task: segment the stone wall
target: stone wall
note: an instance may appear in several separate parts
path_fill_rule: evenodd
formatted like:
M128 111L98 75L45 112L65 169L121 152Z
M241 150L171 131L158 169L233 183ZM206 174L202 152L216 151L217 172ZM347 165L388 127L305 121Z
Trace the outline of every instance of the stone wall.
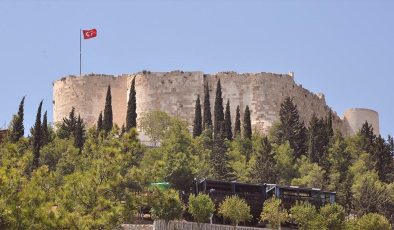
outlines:
M85 75L81 77L69 76L53 82L53 106L54 124L61 122L63 118L67 116L74 106L76 110L76 113L81 115L81 117L89 127L91 127L96 124L100 112L104 110L106 93L109 84L111 87L113 115L113 121L120 126L125 122L127 106L127 77L125 76L116 77L108 75Z
M160 110L185 119L191 126L194 118L194 108L197 95L199 95L203 107L204 84L209 84L211 108L213 114L216 86L218 79L221 79L224 106L228 99L230 99L232 123L234 124L236 106L240 106L242 119L245 107L249 106L251 110L251 117L253 128L266 132L279 117L280 103L288 96L293 97L300 113L301 119L307 124L314 113L319 117L327 116L330 108L326 104L324 95L313 93L296 84L292 74L256 73L246 73L240 74L233 72L223 72L215 74L204 74L198 71L194 72L173 71L171 72L150 72L122 75L117 77L108 75L85 75L81 77L69 76L54 82L53 92L54 104L54 123L60 122L63 117L67 116L73 105L89 127L95 125L100 112L104 107L107 86L111 84L112 92L112 103L115 123L120 127L125 123L128 97L131 81L135 77L136 82L137 116L141 117L144 111ZM335 129L339 129L343 134L353 134L348 130L350 126L334 112L333 117L333 124ZM358 119L358 114L349 117L353 119Z

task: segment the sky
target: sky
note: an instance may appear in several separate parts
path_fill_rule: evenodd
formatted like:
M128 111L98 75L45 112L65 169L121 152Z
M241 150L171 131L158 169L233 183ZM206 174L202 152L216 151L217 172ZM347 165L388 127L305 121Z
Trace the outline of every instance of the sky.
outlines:
M34 122L39 101L44 100L43 108L48 111L48 117L52 120L52 82L69 74L79 75L79 30L97 28L98 37L82 41L82 72L111 74L134 73L142 70L159 71L181 70L214 73L221 71L295 73L295 81L312 92L324 92L327 104L341 116L347 108L369 108L379 112L381 133L383 137L394 134L394 89L394 13L394 1L384 0L332 0L328 1L310 0L275 0L271 1L257 0L201 0L197 1L179 0L103 1L53 0L0 0L0 128L6 127L17 110L21 98L25 95L25 134Z

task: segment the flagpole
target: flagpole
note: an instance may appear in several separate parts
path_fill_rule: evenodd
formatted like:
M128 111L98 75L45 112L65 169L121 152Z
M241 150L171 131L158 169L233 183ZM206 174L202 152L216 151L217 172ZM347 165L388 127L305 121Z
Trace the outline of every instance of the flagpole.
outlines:
M80 34L79 32L80 38L80 70L79 68L80 72L79 70L80 74L81 77L81 65L82 61L81 63L82 56L82 52L81 45L82 42L81 41L81 34L82 32L80 28Z

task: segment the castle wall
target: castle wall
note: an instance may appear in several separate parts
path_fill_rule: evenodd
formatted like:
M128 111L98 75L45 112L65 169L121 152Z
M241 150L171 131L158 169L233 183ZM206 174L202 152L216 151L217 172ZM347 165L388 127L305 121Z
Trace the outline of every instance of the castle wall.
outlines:
M172 115L180 117L187 121L191 126L193 122L195 101L198 94L203 107L204 84L208 83L210 92L211 111L213 115L217 79L221 79L224 106L230 99L232 123L234 124L236 106L240 106L242 120L245 108L248 104L251 110L252 126L256 129L266 132L279 117L280 104L288 96L293 97L300 113L301 118L307 125L313 114L324 118L328 113L330 108L326 104L324 95L312 93L295 83L293 76L285 74L261 73L250 73L240 74L233 72L225 72L214 74L204 74L200 72L193 72L173 71L171 72L149 72L126 75L118 77L103 75L87 75L80 77L70 76L54 82L54 123L58 122L69 113L73 105L90 128L97 122L98 115L104 108L107 86L111 84L114 121L119 126L125 123L128 97L131 81L135 76L136 82L137 116L141 118L144 111L160 110ZM333 124L335 129L339 129L343 133L347 133L348 126L333 112Z
M125 123L127 107L127 77L116 77L108 75L85 75L81 77L71 76L58 80L53 83L53 94L54 124L61 122L64 117L67 117L72 108L75 107L76 113L81 115L81 117L89 128L96 124L100 112L104 110L106 94L108 85L112 86L111 88L113 116L113 120L119 127Z

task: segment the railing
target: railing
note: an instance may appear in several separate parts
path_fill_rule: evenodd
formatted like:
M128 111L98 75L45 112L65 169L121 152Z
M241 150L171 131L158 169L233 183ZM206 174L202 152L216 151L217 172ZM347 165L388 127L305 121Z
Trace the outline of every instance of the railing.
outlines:
M163 220L155 220L153 230L233 230L233 226L227 225L208 224L208 223L201 224L201 229L199 227L197 223L196 222L176 221L169 221L168 226L166 226L166 222ZM257 228L241 226L237 226L236 230L270 230L267 228Z

